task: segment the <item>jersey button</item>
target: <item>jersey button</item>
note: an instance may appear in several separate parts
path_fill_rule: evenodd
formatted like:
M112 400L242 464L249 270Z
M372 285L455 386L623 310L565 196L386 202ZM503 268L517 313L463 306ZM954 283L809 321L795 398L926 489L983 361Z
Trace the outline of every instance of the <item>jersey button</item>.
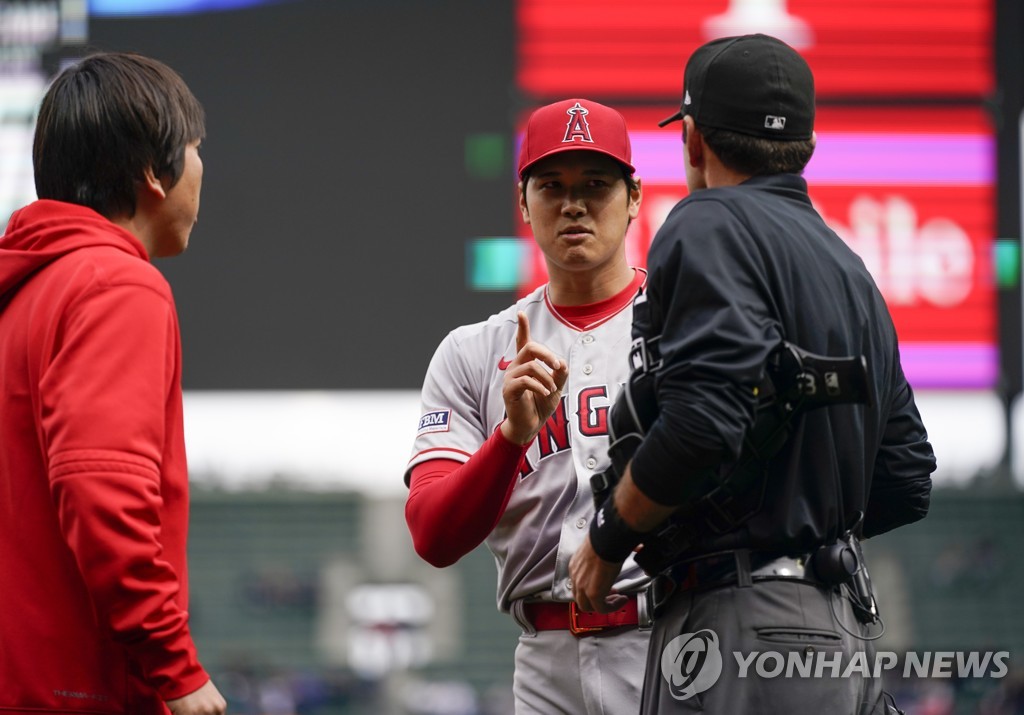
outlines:
M593 335L588 334L588 335L583 336L582 341L585 344L589 344L593 343L595 339Z
M595 469L597 462L595 458L591 457L586 460L585 464L588 469Z
M585 527L587 523L587 519L582 517L577 520L575 524L578 529L581 529Z
M586 375L590 375L593 371L593 366L590 364L585 364L582 368L582 372Z

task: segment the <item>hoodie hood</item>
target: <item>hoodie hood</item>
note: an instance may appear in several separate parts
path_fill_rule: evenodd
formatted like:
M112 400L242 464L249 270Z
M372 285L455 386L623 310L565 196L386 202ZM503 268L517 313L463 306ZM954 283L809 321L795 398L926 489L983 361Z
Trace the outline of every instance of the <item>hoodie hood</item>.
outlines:
M14 212L11 216L5 233L0 239L0 305L16 290L28 276L64 255L82 248L105 246L116 248L149 262L149 258L142 244L133 235L87 207L53 200L38 200Z

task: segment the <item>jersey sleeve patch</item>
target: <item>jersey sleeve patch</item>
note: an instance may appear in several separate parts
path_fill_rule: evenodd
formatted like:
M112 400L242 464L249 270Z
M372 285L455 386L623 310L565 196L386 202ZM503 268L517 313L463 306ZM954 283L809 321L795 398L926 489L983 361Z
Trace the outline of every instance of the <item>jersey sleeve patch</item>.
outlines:
M451 409L433 411L426 413L420 418L417 435L438 432L445 432L449 431L450 423Z

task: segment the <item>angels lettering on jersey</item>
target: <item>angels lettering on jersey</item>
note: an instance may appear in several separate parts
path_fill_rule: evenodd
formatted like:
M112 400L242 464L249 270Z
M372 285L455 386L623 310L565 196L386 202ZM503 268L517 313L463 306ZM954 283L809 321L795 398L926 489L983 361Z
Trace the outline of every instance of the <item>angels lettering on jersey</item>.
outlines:
M608 433L608 414L611 402L608 386L603 385L582 388L573 399L567 395L563 397L559 405L540 430L535 440L539 450L537 463L551 456L571 448L570 431L574 426L583 437L606 437ZM523 465L519 473L519 480L528 477L535 469L538 464L531 464L529 454L523 461ZM571 406L577 416L577 420L569 420L570 398L576 403Z

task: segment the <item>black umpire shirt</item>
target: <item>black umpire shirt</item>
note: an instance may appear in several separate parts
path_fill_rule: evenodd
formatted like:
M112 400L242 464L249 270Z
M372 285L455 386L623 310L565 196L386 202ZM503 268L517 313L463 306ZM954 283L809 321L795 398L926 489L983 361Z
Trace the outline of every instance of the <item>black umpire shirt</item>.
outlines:
M703 468L735 461L755 415L754 389L762 380L768 355L783 338L813 353L831 356L866 355L876 405L839 405L809 411L796 419L791 437L769 465L764 503L754 516L729 534L707 536L699 552L741 547L795 553L841 535L863 511L863 536L872 536L921 518L927 513L935 459L909 385L902 370L895 331L887 306L863 262L825 223L812 206L803 177L783 174L753 177L740 185L700 190L685 198L673 209L652 243L648 260L647 306L633 326L636 337L658 338L663 362L657 381L658 417L634 457L632 472L637 486L649 497L668 506L681 503L684 484Z

